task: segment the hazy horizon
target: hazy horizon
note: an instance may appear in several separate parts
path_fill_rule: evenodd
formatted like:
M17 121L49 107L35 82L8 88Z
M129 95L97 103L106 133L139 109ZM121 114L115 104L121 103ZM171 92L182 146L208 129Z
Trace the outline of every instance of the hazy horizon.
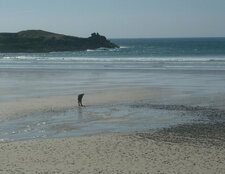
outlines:
M223 22L225 15L225 1L219 0L191 0L187 1L173 0L168 1L160 0L131 0L127 1L111 0L98 0L94 1L88 0L55 0L54 2L50 0L41 0L37 1L33 0L20 0L18 4L11 0L0 0L1 4L0 9L0 19L1 25L0 32L18 32L23 30L38 29L52 32L81 37L88 37L91 33L96 32L106 36L108 38L181 38L216 37L225 37L225 23Z

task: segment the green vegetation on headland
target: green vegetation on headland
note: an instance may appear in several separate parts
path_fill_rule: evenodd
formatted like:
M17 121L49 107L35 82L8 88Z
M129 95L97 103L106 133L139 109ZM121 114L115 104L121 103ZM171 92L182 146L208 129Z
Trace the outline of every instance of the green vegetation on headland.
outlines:
M0 52L7 53L12 52L10 53L21 52L29 53L40 52L47 52L70 51L81 51L89 49L108 48L116 48L120 47L106 39L106 37L102 36L97 33L92 33L90 37L86 38L83 38L65 35L53 33L45 31L39 30L25 30L27 31L23 31L16 33L0 33Z

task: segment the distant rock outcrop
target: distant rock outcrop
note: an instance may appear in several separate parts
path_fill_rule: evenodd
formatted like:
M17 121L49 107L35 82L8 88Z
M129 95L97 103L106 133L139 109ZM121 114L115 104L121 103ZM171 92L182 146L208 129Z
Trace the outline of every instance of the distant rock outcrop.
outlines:
M40 30L25 30L27 31L23 31L16 33L0 33L0 52L6 53L9 52L13 53L14 52L23 52L27 53L42 52L46 52L69 51L80 51L89 49L108 48L116 48L120 47L106 39L106 37L102 36L97 33L92 33L90 37L86 38L83 38L53 33L49 32Z

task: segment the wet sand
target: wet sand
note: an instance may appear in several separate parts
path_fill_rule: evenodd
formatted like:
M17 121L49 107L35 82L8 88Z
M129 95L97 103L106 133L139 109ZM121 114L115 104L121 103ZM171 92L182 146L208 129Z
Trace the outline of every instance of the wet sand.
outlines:
M225 171L225 167L224 163L225 159L225 145L222 139L219 144L210 144L200 141L197 144L192 141L187 141L171 142L166 140L169 130L163 133L153 132L126 134L117 134L80 138L55 139L40 141L26 141L0 144L0 173L71 173L95 174L96 173L164 173L171 174L182 173L223 174ZM177 136L173 134L170 134L170 138L176 138ZM205 138L205 140L213 140L210 138Z
M0 121L7 118L12 117L24 116L30 114L37 112L41 112L50 111L52 112L65 110L77 107L77 94L72 95L52 96L47 96L36 98L26 98L18 99L7 101L0 101ZM141 100L151 98L152 100L156 99L158 100L164 98L162 97L170 96L174 93L171 91L156 89L123 89L125 90L111 91L104 92L98 93L87 94L84 96L83 103L85 105L97 105L101 104L114 103L130 101Z

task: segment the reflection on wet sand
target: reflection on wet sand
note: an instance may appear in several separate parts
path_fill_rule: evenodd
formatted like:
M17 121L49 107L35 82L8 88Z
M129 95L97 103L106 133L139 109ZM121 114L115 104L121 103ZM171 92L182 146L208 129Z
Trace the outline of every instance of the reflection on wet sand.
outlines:
M154 130L177 125L193 123L224 122L225 120L225 111L223 110L200 106L176 105L153 104L149 101L136 102L115 104L108 104L83 107L77 107L73 109L63 110L55 112L48 111L46 112L39 112L26 116L6 120L0 123L0 138L2 141L7 139L7 141L33 139L82 136L86 136L104 133L124 132L135 131L145 131L150 129Z
M77 121L80 122L82 121L83 117L83 108L79 107L77 109L77 115L78 115L77 119L78 117Z

